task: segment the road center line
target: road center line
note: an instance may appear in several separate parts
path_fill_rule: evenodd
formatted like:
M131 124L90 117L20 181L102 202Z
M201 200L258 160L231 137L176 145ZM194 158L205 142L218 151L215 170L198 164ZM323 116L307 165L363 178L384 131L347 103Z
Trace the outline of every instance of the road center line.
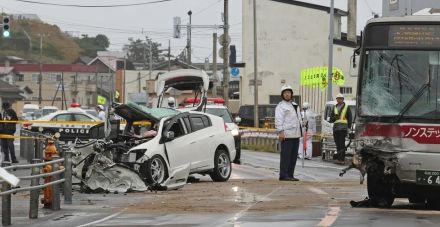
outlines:
M118 212L101 219L88 223L82 225L76 226L79 227L83 227L97 224L108 220L121 214L126 210L128 209L126 208L122 209L122 210Z
M334 222L336 221L340 214L341 209L340 208L337 204L330 205L329 203L329 209L327 212L325 217L321 219L321 221L316 225L319 227L325 227L333 225ZM329 194L321 189L311 186L307 188L312 192L319 195L325 196L329 196Z
M311 187L308 187L309 190L314 193L320 195L329 195L328 193L318 188L310 186Z
M326 215L317 226L320 227L325 227L333 225L333 224L337 219L340 213L340 207L337 207L333 206L332 208L331 206Z

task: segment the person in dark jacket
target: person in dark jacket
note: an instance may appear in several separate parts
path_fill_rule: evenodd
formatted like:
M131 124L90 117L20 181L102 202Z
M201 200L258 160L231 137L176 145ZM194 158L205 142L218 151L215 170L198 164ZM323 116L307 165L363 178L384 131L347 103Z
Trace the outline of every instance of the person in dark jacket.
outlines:
M348 129L351 128L352 120L352 116L350 111L348 107L344 101L344 97L342 94L338 94L336 97L337 104L332 108L332 111L330 117L330 122L333 123L333 135L336 146L337 151L333 159L337 159L339 164L345 164L345 155L346 149L345 144L345 140L348 133Z
M2 151L4 155L4 161L12 161L12 163L18 163L18 161L15 155L14 140L13 138L2 138L1 141L1 145ZM17 121L18 119L16 112L12 109L10 103L6 102L5 101L2 105L2 111L1 115L3 121ZM3 133L4 134L13 136L16 130L16 122L12 122L14 123L2 123ZM10 158L11 155L11 160Z

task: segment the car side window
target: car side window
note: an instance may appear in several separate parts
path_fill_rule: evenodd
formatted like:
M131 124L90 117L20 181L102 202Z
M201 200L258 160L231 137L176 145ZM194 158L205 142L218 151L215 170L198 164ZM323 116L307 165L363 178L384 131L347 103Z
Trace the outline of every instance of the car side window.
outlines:
M185 123L186 127L188 131L189 134L191 131L192 131L190 122L189 117L183 117L183 119Z
M202 120L205 127L210 127L211 125L211 123L208 117L206 116L202 116Z
M190 119L192 131L195 131L205 128L204 122L202 116L194 116L190 117Z
M77 121L87 121L85 122L89 121L93 121L93 119L85 115L81 114L74 114L74 120Z
M185 130L182 124L182 122L180 118L179 120L178 120L174 123L173 124L170 128L169 131L175 132L174 133L174 137L177 138L182 136L185 135Z
M55 121L70 121L72 120L71 115L72 114L62 114L58 115L51 120Z

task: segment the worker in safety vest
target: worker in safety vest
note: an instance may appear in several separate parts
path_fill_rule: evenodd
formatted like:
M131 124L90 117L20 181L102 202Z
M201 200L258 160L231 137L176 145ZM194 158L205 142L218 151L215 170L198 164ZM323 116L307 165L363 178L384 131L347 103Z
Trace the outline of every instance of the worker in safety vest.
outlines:
M348 133L348 129L351 128L352 120L352 116L350 111L348 107L344 101L344 97L342 94L338 94L336 97L337 102L332 109L330 117L330 122L333 123L333 135L337 150L334 156L334 159L337 159L339 164L345 164L345 153L346 149L345 144L345 140Z

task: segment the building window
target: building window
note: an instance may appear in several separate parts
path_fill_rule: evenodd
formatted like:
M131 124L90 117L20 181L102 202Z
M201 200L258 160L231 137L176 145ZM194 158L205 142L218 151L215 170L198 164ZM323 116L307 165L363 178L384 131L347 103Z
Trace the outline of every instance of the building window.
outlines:
M16 80L19 81L24 81L24 76L21 74L17 74L16 76Z
M32 74L32 82L34 82L38 83L38 80L39 74Z
M49 79L50 81L54 81L59 82L61 81L61 75L59 74L49 74L48 80Z
M340 87L340 93L343 94L352 94L352 87Z

